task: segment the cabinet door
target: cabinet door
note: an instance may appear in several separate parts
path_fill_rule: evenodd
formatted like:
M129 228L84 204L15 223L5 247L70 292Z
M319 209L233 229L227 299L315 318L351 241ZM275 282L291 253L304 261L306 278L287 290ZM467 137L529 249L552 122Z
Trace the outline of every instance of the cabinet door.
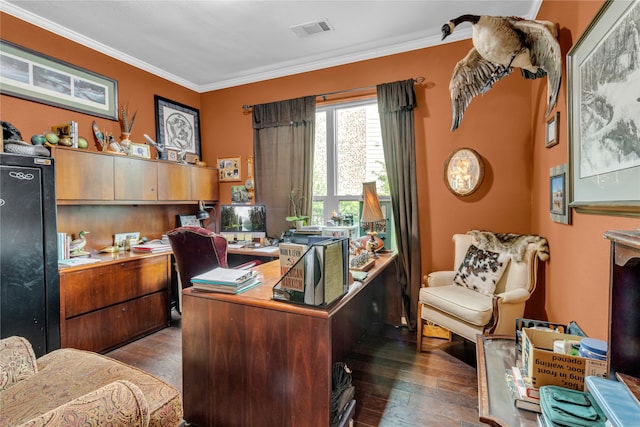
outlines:
M56 163L56 196L58 200L101 200L110 201L114 199L114 192L113 183L114 173L112 156L95 152L56 148L53 152Z
M167 201L186 201L193 200L191 197L191 167L182 165L163 162L157 162L158 172L158 200Z
M192 200L197 200L218 201L218 183L219 179L218 170L213 168L193 167L192 170Z
M116 200L145 201L153 201L157 200L157 192L158 170L155 162L131 158L123 158L117 157L113 159L114 163L114 195Z

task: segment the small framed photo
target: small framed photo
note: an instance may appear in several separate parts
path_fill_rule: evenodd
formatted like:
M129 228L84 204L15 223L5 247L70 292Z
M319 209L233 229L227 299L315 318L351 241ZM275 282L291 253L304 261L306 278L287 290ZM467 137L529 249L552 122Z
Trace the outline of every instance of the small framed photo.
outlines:
M546 140L545 147L548 148L558 144L559 140L559 112L557 112L546 122Z
M178 160L178 152L177 150L167 149L167 160L173 162L177 162Z
M201 227L201 224L196 215L188 215L178 214L177 217L178 226L182 227L185 226L190 226Z
M192 164L196 164L199 160L198 156L194 154L190 153L188 153L185 155L185 159L186 163Z
M241 156L235 157L225 157L217 159L217 164L219 171L219 180L228 182L235 181L241 181Z
M148 145L144 144L134 143L130 143L130 155L132 156L150 159L151 157L150 152L150 148Z
M550 171L550 216L553 221L565 224L571 224L571 211L569 207L569 196L568 173L568 164L565 164L551 168Z

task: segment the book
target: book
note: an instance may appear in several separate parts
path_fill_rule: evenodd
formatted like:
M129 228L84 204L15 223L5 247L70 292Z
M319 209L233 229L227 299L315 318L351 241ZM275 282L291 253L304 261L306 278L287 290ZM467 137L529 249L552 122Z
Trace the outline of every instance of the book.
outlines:
M282 288L291 292L299 293L302 295L295 295L296 299L301 298L305 288L304 277L304 263L298 263L298 261L308 249L307 245L291 243L280 243L279 248L280 274L283 278L281 282Z
M221 284L202 283L196 282L192 282L193 288L199 291L212 292L226 293L231 294L238 294L243 292L256 286L262 282L256 277L255 277L237 286L232 286Z
M160 252L171 250L170 244L156 243L148 243L144 244L133 245L131 248L132 251L137 252L147 252L151 253Z
M541 407L538 398L537 402L530 399L526 399L520 398L517 385L514 378L513 369L505 369L505 375L507 386L511 392L513 400L514 406L517 408L529 411L538 413L542 413Z
M513 366L512 368L514 380L517 387L519 396L521 399L528 400L539 403L540 397L539 388L534 387L529 377L523 374L522 369L518 366Z
M194 276L191 280L192 283L209 284L233 286L237 286L242 285L246 282L254 279L254 272L250 270L234 269L218 267L199 275Z

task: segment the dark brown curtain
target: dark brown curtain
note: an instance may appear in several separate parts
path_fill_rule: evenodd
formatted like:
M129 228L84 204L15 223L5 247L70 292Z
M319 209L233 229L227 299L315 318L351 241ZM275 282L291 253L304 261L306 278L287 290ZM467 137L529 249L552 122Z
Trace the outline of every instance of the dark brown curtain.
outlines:
M421 259L416 177L414 114L416 103L413 79L377 85L377 99L381 125L383 148L390 188L398 251L398 281L409 329L414 330L416 326L416 316L421 276Z
M315 115L316 105L315 96L306 97L253 106L254 149L255 155L255 203L267 205L267 231L269 236L279 238L283 232L290 228L291 224L284 219L294 213L289 197L291 191L296 189L296 194L303 197L302 206L298 206L298 214L311 216L314 139L315 135Z

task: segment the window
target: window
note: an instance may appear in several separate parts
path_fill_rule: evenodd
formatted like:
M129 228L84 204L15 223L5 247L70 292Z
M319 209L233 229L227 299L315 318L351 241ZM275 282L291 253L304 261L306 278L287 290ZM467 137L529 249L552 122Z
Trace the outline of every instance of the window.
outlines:
M376 181L379 198L381 202L389 200L389 190L383 152L377 100L363 101L323 106L316 110L315 144L313 182L313 207L311 223L315 225L325 225L330 220L334 211L342 216L352 215L354 225L359 223L362 194L362 182Z

